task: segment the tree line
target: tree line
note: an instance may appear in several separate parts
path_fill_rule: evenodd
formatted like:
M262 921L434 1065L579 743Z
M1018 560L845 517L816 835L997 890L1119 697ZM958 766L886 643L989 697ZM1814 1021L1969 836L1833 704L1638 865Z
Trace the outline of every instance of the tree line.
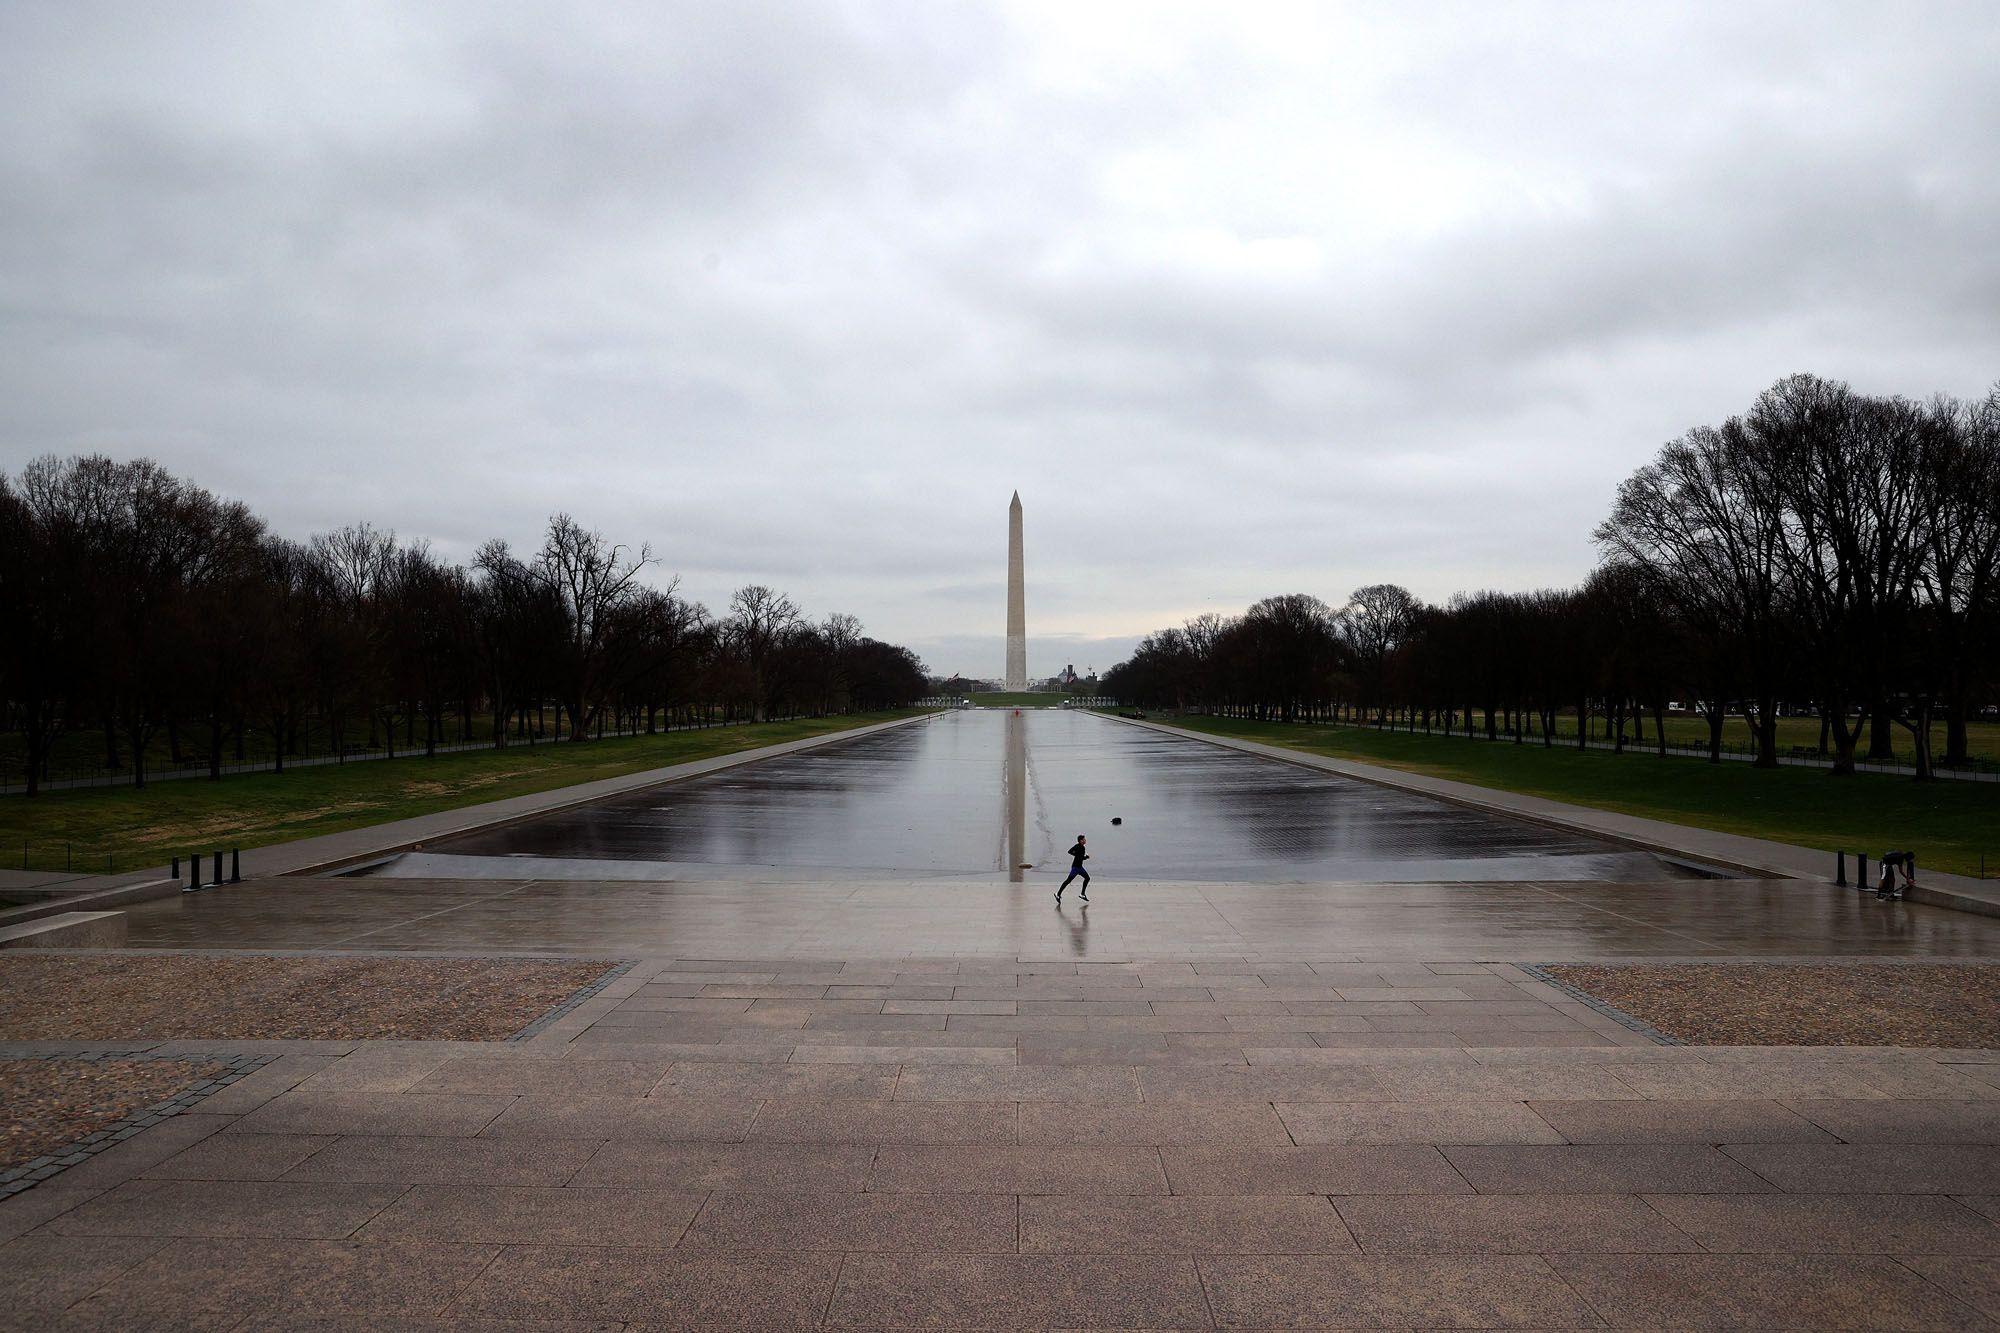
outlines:
M71 730L101 731L105 765L144 785L148 752L163 733L219 776L228 750L241 757L247 736L261 732L278 767L304 751L310 726L338 753L385 747L425 750L483 732L495 747L552 735L577 741L618 730L907 706L926 693L924 665L906 648L869 639L852 615L812 622L788 596L759 584L738 589L720 616L680 594L677 580L647 581L652 549L618 544L559 513L532 552L492 540L465 566L364 522L297 542L274 533L242 503L223 499L151 462L91 457L39 458L0 486L0 716L24 743L29 793L46 780L51 747Z
M1234 618L1210 614L1148 636L1105 680L1104 691L1126 702L1271 719L1344 718L1557 743L1559 714L1575 713L1577 745L1585 745L1591 719L1601 716L1620 749L1650 714L1662 752L1668 707L1678 703L1707 721L1709 759L1720 761L1725 719L1740 715L1750 727L1758 766L1777 765L1780 715L1816 713L1833 773L1853 773L1864 742L1868 759L1892 758L1898 725L1910 734L1919 779L1934 775L1933 723L1944 722L1947 765L1969 762L1967 723L2000 689L2000 385L1984 399L1874 397L1803 373L1776 382L1740 415L1684 433L1622 483L1596 537L1602 560L1580 587L1523 592L1475 591L1432 606L1393 583L1362 587L1337 609L1306 593L1267 598Z

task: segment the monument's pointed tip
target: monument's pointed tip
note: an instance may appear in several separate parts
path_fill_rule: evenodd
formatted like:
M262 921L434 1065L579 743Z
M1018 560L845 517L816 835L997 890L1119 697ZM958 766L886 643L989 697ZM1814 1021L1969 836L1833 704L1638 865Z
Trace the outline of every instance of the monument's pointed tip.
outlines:
M1011 503L1015 505L1019 504L1019 498L1018 489L1013 492Z

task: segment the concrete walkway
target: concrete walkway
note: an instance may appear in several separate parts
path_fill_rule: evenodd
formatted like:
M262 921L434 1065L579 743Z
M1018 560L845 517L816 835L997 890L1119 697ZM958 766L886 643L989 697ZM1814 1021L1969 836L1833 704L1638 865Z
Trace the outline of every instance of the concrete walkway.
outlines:
M1245 957L1106 964L985 957L852 959L651 958L527 1043L165 1043L152 1051L280 1056L184 1113L0 1205L9 1328L348 1328L670 1328L1990 1328L2000 1315L2000 1061L1996 1052L1659 1047L1506 964L1277 962Z
M1832 852L1597 809L1268 744L1159 723L1106 715L1125 724L1204 741L1218 746L1500 814L1581 832L1658 852L1769 876L1831 884L1835 876ZM2000 882L1920 869L1920 885L1912 901L2000 917Z

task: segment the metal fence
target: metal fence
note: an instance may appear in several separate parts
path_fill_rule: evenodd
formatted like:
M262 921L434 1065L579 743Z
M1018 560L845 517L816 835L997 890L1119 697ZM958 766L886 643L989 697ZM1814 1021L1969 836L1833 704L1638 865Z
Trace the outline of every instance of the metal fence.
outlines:
M0 868L78 875L109 874L121 869L116 851L108 852L96 847L67 840L37 843L24 837L17 855L11 846L0 854ZM0 896L4 896L7 888L0 884Z
M1938 778L1972 781L2000 782L2000 764L1978 759L1965 766L1949 765L1933 760L1933 770ZM1781 747L1776 755L1779 765L1829 769L1834 765L1830 755L1812 747ZM1908 776L1915 775L1914 764L1872 761L1857 757L1854 762L1855 771ZM1711 751L1705 743L1691 744L1670 741L1664 748L1666 755L1707 760ZM1726 742L1720 748L1720 759L1730 762L1754 762L1758 756L1755 748ZM1627 738L1621 752L1659 755L1662 749L1656 741ZM1617 752L1621 749L1614 741L1590 738L1583 748ZM1554 747L1579 748L1575 736L1555 738ZM1540 736L1524 737L1522 744L1541 744ZM1511 734L1503 734L1490 739L1512 742ZM1481 730L1472 739L1488 739Z
M1424 735L1515 744L1513 732L1503 730L1489 738L1481 726L1472 731L1412 728L1406 723L1377 726L1370 722L1316 720L1300 724L1409 735ZM1551 749L1584 749L1655 756L1663 752L1656 740L1628 736L1621 749L1614 740L1591 738L1580 748L1575 734L1554 736ZM1981 759L1966 765L1949 765L1934 759L1933 770L1939 779L2000 783L2000 763ZM1823 751L1795 746L1780 749L1777 758L1779 765L1831 769L1833 760ZM1906 776L1915 775L1915 767L1909 763L1871 761L1856 757L1855 771ZM1711 755L1708 745L1670 742L1663 749L1668 756L1708 759ZM1755 762L1756 748L1724 742L1719 753L1726 762ZM1524 731L1518 744L1542 747L1544 742L1540 733Z

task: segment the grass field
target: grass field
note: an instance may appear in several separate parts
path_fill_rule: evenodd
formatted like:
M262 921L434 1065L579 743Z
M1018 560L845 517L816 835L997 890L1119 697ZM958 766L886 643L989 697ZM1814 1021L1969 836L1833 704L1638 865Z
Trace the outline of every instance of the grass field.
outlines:
M1716 765L1636 751L1622 755L1389 732L1363 728L1263 723L1206 717L1175 718L1175 725L1665 821L1825 849L1876 854L1893 847L1917 851L1920 867L1966 874L1984 874L2000 877L2000 784L1946 780L1920 784L1906 777L1863 774L1838 779L1817 768L1761 770L1735 763Z
M218 781L180 780L139 789L115 787L0 797L0 867L13 868L24 868L102 873L164 863L175 854L274 844L821 735L909 715L916 709L671 732L664 734L383 761L237 776Z
M1060 707L1069 696L1060 693L1024 691L1020 692L990 692L976 693L966 696L976 705L984 707L1053 708Z

